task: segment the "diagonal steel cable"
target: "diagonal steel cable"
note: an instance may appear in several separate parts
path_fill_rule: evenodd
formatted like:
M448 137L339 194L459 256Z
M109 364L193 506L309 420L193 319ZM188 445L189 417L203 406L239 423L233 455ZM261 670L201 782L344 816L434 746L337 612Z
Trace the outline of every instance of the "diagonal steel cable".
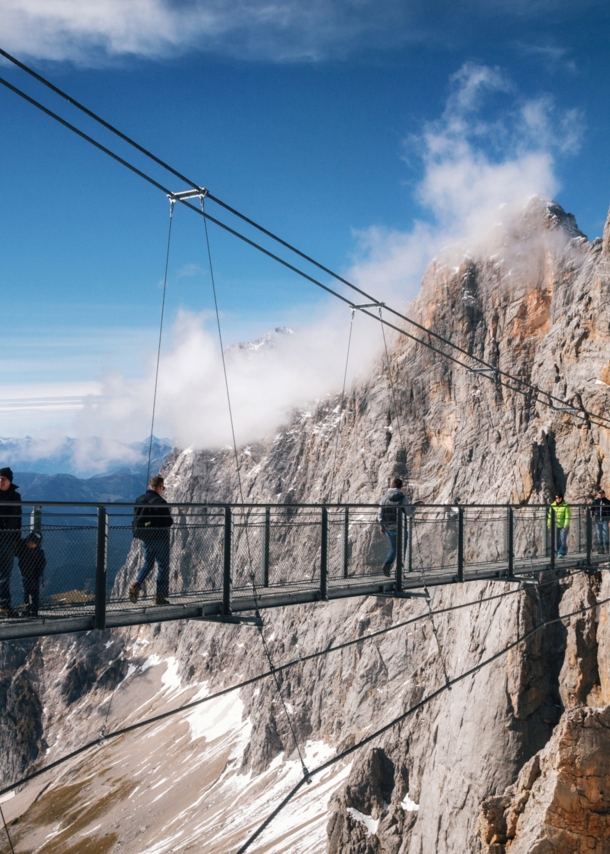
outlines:
M351 312L346 359L343 379L343 383L339 407L340 413L340 420L337 427L333 457L331 469L331 479L329 491L329 498L332 502L332 495L337 454L343 416L343 409L345 394L351 344L355 312L355 308L351 307Z
M146 486L147 488L150 480L150 474L155 416L158 386L158 382L163 329L167 287L168 269L170 252L172 228L174 205L174 200L170 199L170 208L168 234L165 263L162 300L156 366L152 411L150 436L148 456Z

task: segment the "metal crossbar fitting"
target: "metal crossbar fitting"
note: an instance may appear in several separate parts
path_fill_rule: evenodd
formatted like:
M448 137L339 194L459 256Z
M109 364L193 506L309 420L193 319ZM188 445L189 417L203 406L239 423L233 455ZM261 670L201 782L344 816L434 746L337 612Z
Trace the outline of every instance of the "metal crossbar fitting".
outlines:
M498 369L494 368L482 368L480 369L469 369L467 373L474 374L479 374L496 376L498 373Z
M208 190L204 188L195 189L168 194L169 201L183 201L195 198L205 198L208 194Z
M373 303L359 304L351 304L351 308L355 310L360 310L368 308L381 308L385 307L385 303L381 302L371 302Z

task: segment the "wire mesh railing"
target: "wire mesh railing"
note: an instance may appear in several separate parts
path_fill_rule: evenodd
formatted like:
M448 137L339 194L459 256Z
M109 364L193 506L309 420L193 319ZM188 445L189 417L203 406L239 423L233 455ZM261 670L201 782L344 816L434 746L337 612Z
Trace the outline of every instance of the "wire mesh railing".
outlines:
M396 592L425 583L442 583L497 576L509 578L518 572L536 571L556 566L561 559L554 529L558 528L554 509L542 506L417 505L393 511L396 517L380 523L378 505L170 505L172 527L147 531L141 538L132 531L133 505L41 503L24 505L21 530L9 529L0 509L0 618L94 614L96 626L104 626L108 612L200 601L217 601L219 614L228 614L241 600L262 604L283 594L301 592L313 598L326 598L339 589L359 596L368 583ZM573 505L567 543L568 559L588 565L600 562L594 547L592 520L586 505ZM23 549L43 550L46 564L44 572L35 580Z

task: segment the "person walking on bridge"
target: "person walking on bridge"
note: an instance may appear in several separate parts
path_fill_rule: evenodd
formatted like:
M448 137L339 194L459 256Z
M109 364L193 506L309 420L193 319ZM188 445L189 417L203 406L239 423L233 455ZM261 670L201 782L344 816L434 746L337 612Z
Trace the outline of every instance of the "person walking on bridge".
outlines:
M599 554L609 553L609 529L608 527L610 519L610 501L606 496L605 490L600 487L598 491L597 497L590 506L591 515L595 523L596 536L598 549Z
M400 515L409 516L414 515L414 509L402 491L403 481L397 477L392 480L391 485L381 501L377 517L380 524L380 532L387 537L390 547L383 568L384 575L389 578L396 555L396 549L398 525L402 520ZM409 533L404 529L403 546L403 555L406 551Z
M10 581L15 555L16 546L20 540L22 520L21 496L17 491L17 487L13 482L13 471L8 467L2 467L0 471L0 616L15 616L11 603Z
M549 508L547 516L547 526L550 532L552 528L552 517L554 512L555 516L555 520L557 551L557 558L564 558L567 553L567 539L569 532L571 513L569 506L564 499L564 494L557 492L554 501Z
M136 603L141 592L143 583L157 562L158 568L155 605L168 605L170 566L170 528L173 523L170 510L162 494L164 490L164 479L160 476L154 476L146 493L137 498L132 525L134 538L142 539L145 557L144 563L129 591L129 598L132 603Z

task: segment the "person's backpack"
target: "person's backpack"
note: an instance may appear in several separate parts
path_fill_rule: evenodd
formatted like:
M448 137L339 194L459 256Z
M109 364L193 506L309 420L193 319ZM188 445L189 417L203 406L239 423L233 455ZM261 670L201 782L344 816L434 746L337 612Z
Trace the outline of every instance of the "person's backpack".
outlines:
M381 509L382 521L382 527L387 528L390 526L396 526L399 518L397 511L398 507L402 506L403 502L403 497L402 493L397 493L385 499Z
M150 520L147 524L145 520L148 515L148 509L149 501L142 500L134 509L134 513L132 521L132 533L134 538L142 540L147 529L151 525Z

